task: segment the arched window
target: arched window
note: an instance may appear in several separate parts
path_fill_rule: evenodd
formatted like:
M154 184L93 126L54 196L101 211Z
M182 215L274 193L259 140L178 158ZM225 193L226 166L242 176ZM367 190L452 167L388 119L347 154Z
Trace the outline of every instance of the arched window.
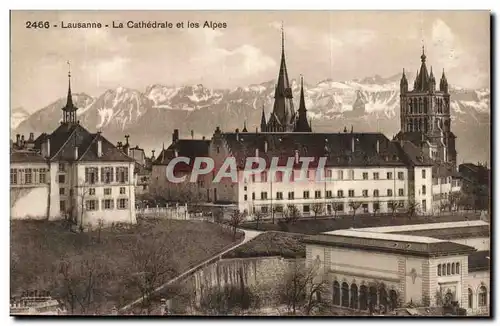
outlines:
M468 289L468 308L473 308L473 293L471 289L469 287Z
M446 275L446 264L442 264L441 267L442 265L442 274L441 272L442 276L444 276Z
M351 286L350 293L350 308L354 309L358 309L358 288L356 284L352 284Z
M449 275L451 274L451 268L450 263L447 263L446 268L446 274Z
M441 264L438 264L437 269L437 275L440 276L441 276Z
M479 290L478 297L478 304L481 308L482 307L487 305L487 290L485 286L481 286Z
M455 272L456 274L460 274L460 264L458 263L456 263L455 268Z
M341 305L344 307L349 307L349 285L345 282L343 282L342 285L341 294L342 292L341 299Z
M451 274L455 274L455 263L452 263L451 266Z

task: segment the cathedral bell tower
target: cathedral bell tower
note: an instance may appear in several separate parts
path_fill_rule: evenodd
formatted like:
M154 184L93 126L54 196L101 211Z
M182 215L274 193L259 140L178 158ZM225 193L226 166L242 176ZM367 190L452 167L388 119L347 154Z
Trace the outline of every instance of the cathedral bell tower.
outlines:
M430 73L427 71L425 49L422 47L421 66L416 75L413 88L410 92L408 88L408 82L404 69L400 83L400 117L401 129L397 138L411 141L428 153L430 157L436 161L456 163L455 136L451 130L450 97L448 90L448 83L445 76L444 71L439 84L439 90L436 89L436 81L431 66Z

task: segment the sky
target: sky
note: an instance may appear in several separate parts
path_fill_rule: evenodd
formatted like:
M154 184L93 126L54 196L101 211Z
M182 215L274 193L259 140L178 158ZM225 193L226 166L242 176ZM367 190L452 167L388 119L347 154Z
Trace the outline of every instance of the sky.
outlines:
M428 63L439 76L444 68L450 84L470 88L490 87L490 14L486 11L234 11L12 11L11 16L11 109L22 107L29 112L34 112L67 93L68 60L71 66L73 92L98 96L109 88L125 87L144 91L148 85L157 84L172 85L200 84L212 88L233 88L260 83L276 78L278 72L281 48L280 28L284 25L286 58L289 78L298 78L302 74L307 84L314 84L326 79L341 81L378 75L388 77L406 70L414 72L419 68L421 51L424 44ZM173 23L174 29L65 29L51 27L47 29L26 29L26 21L50 21L51 25L72 22L100 22L104 24L132 21L167 21ZM207 21L226 23L226 29L186 28L187 21L203 23ZM184 22L184 28L175 28L177 22Z

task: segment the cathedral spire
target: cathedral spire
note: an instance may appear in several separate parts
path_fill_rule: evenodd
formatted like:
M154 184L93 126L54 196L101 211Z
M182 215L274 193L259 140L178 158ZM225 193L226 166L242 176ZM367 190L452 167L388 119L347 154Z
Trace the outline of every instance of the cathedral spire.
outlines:
M298 116L294 130L294 131L299 132L311 132L311 128L307 120L307 110L305 104L304 90L303 81L303 77L301 74L301 84L300 99L299 103Z
M443 69L442 76L440 82L440 91L447 93L448 91L448 84L447 79L445 75L444 68Z
M293 121L295 118L295 113L293 103L293 98L292 91L288 76L286 64L284 44L284 30L282 25L281 32L281 58L280 67L275 90L273 110L271 116L275 115L281 126L282 131L293 131Z
M267 131L266 128L267 123L266 122L265 114L264 109L264 104L262 107L261 124L260 123L261 132L265 132Z
M424 91L429 91L430 82L429 78L429 74L427 70L426 63L425 47L423 46L422 45L421 65L419 74L418 72L416 78L415 89L413 90L421 91L426 92Z

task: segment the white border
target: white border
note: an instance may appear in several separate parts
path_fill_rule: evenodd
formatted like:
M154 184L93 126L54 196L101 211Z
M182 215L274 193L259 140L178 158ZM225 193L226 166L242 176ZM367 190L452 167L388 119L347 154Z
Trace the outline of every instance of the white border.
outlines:
M0 184L6 192L0 198L0 205L5 213L2 217L2 247L0 252L3 263L0 301L1 325L14 324L14 319L9 317L8 301L9 285L9 232L9 193L8 189L9 185L9 150L7 140L10 136L9 68L9 25L10 15L8 9L22 9L26 10L41 9L112 9L116 10L131 9L210 9L214 10L227 9L251 9L256 10L299 9L362 10L404 10L429 9L454 10L489 9L498 14L500 1L477 0L473 1L458 1L448 2L432 0L420 0L412 3L400 1L369 1L353 0L337 2L332 6L333 2L322 0L316 0L298 1L294 0L280 1L259 0L245 1L199 1L187 0L172 2L143 0L139 1L117 1L105 4L101 1L90 0L82 1L69 0L21 1L4 1L0 4L2 8L1 15L2 26L0 34L2 47L0 65L0 71L2 78L1 98L4 102L2 113L4 118L0 119L3 125L0 146L1 163ZM96 325L105 325L105 320L79 320L80 323ZM333 320L321 320L321 322L332 323L339 325L349 322L346 320L339 321ZM250 323L261 324L280 322L280 320L264 321L254 320ZM430 324L439 322L435 321L412 320L413 322ZM498 43L499 39L497 26L495 26L496 33L492 43ZM166 320L157 322L176 324L180 321ZM52 325L53 321L43 321L39 324ZM135 321L130 324L146 324L146 321ZM498 83L491 94L498 94ZM494 125L498 125L498 112L495 116ZM357 321L353 319L350 323L361 323L369 320ZM498 171L497 162L491 169ZM499 300L495 300L496 306L491 308L496 310ZM200 322L206 323L212 320L200 320ZM496 132L494 136L497 145L498 144ZM492 107L490 112L494 112L496 108ZM496 145L491 154L497 150ZM281 320L281 322L288 322L291 320ZM497 193L496 200L500 200ZM187 323L194 323L198 321L191 321ZM492 231L496 234L496 230Z

